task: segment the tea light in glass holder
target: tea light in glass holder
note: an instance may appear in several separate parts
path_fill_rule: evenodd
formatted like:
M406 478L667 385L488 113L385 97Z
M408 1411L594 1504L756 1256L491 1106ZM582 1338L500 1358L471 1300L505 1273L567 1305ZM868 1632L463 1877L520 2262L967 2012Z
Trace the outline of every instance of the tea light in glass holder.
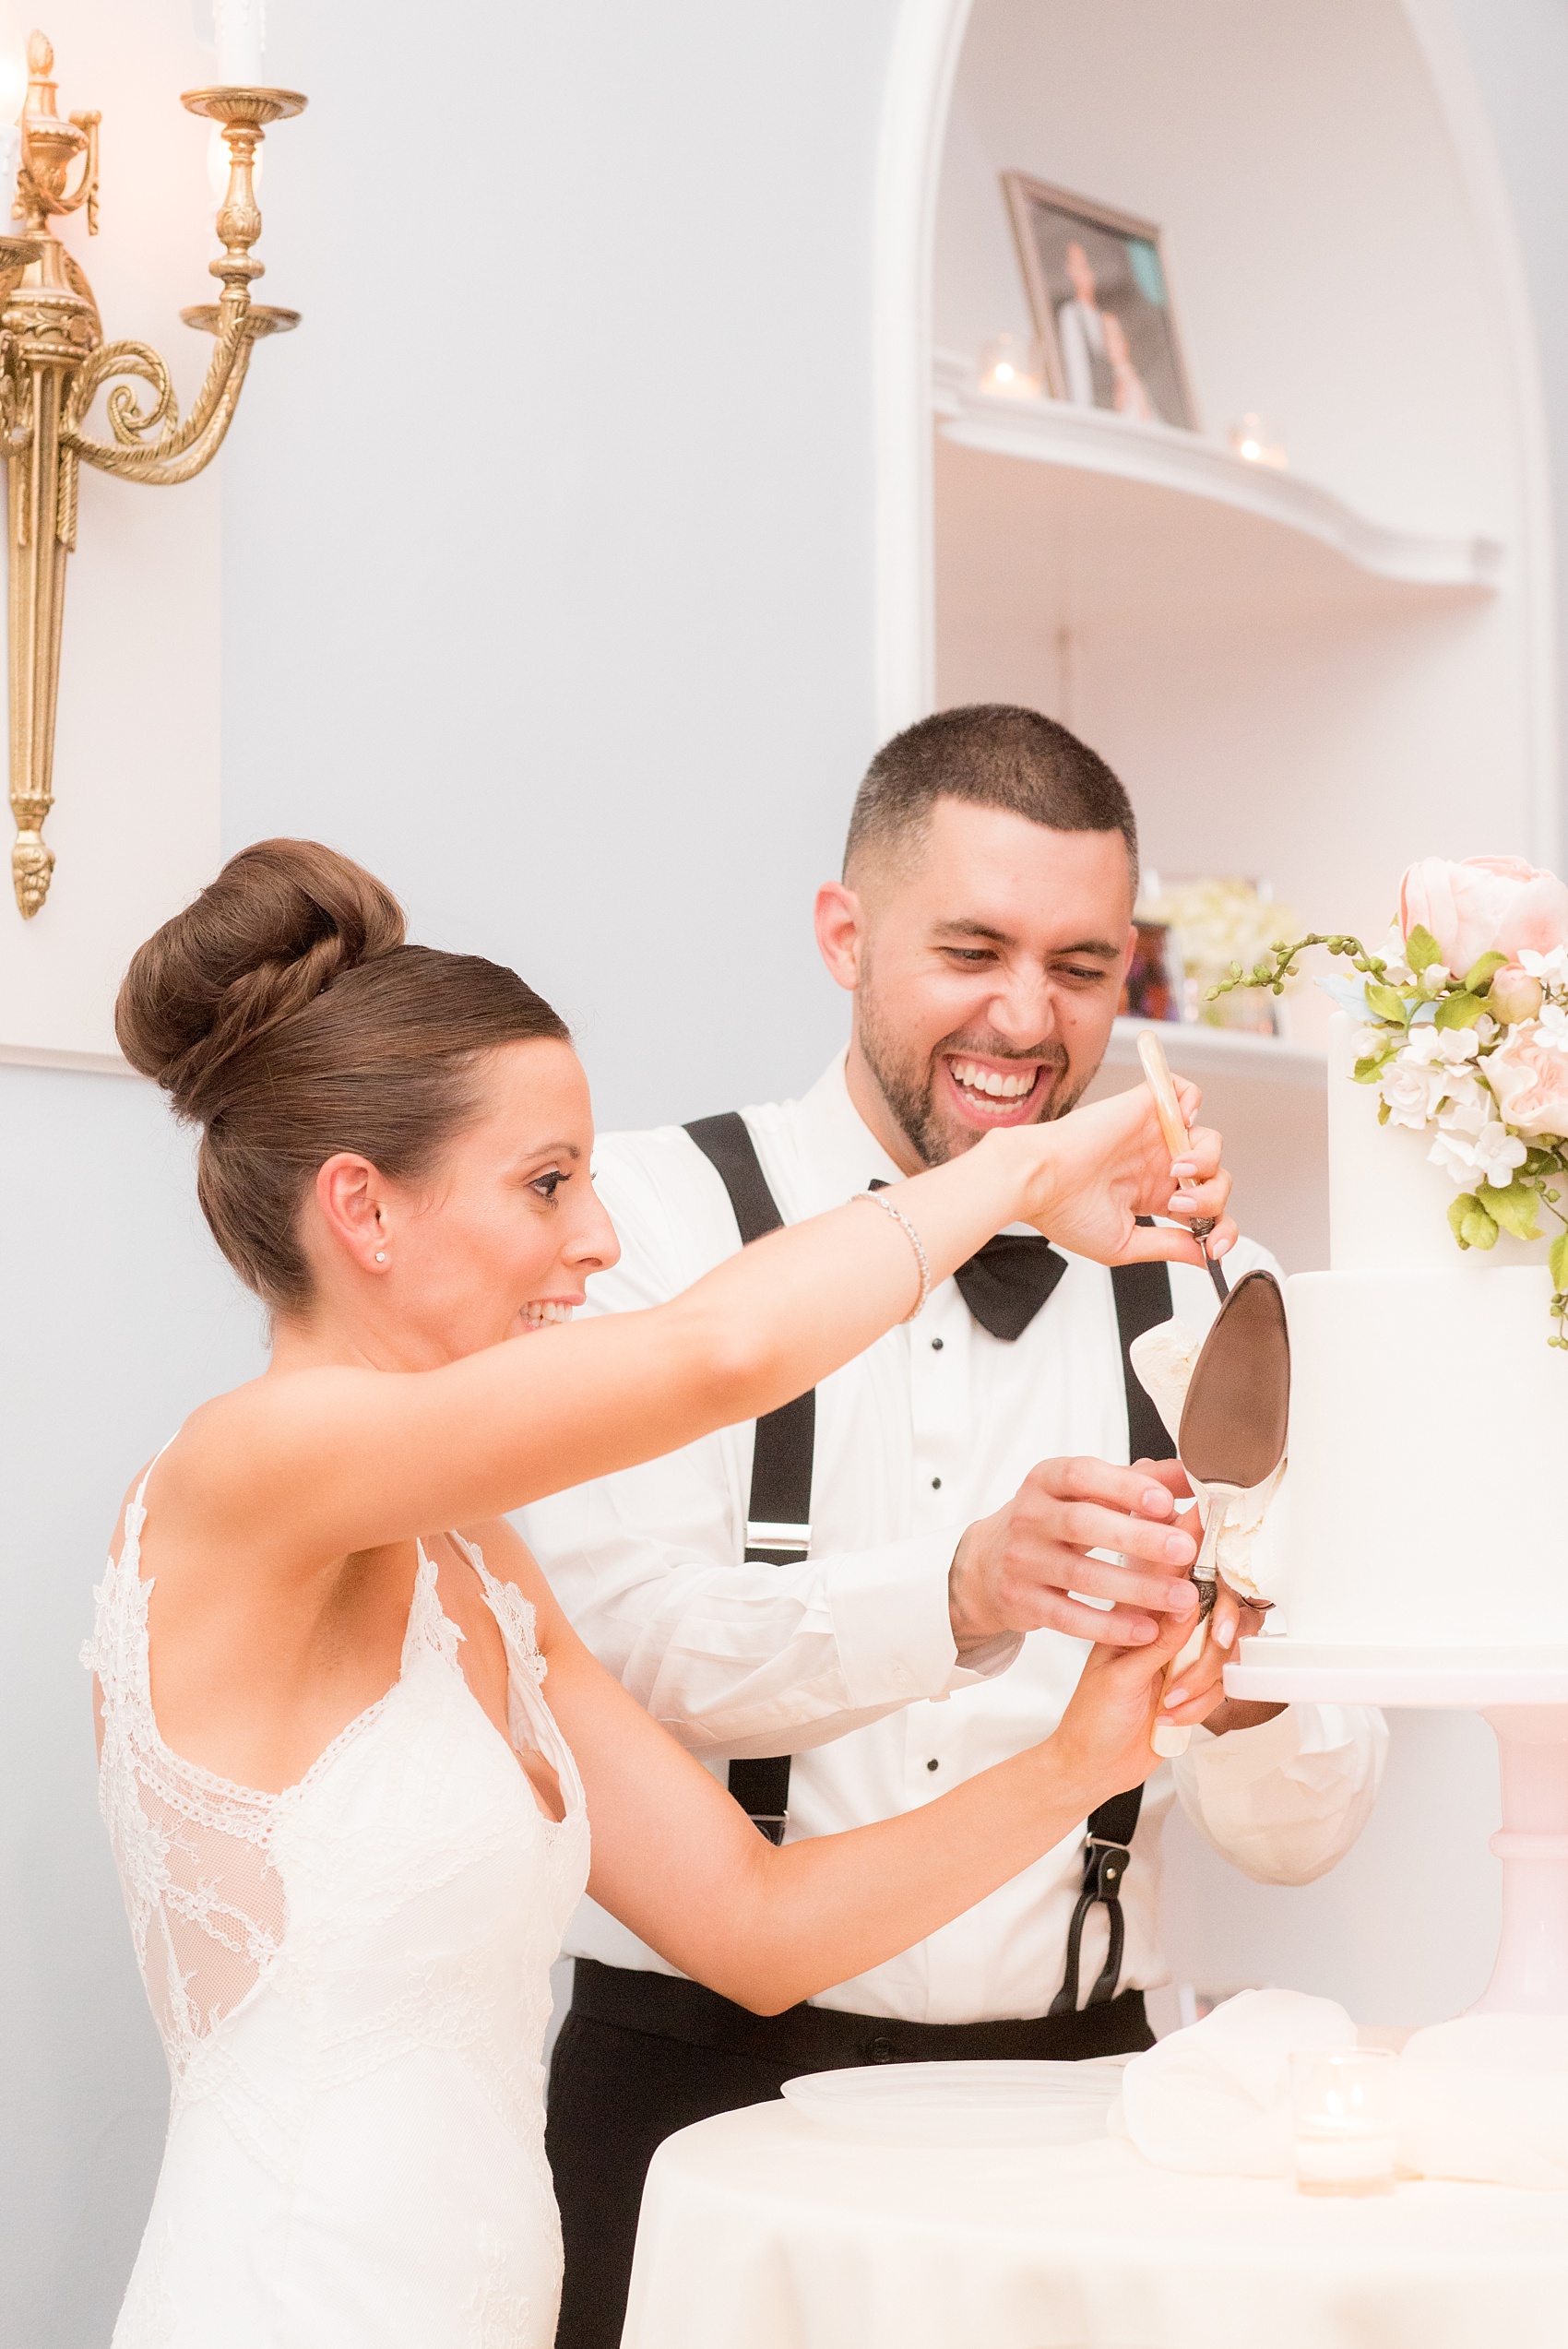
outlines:
M1033 399L1039 397L1042 388L1038 361L1034 352L1009 334L1001 334L986 346L980 354L978 375L980 391L994 397Z
M1276 469L1285 469L1288 465L1287 454L1277 432L1260 415L1250 410L1230 426L1229 436L1232 451L1244 461Z
M1387 2048L1347 2048L1298 2054L1291 2057L1297 2190L1317 2196L1357 2196L1386 2192L1394 2186L1397 2132L1397 2057Z

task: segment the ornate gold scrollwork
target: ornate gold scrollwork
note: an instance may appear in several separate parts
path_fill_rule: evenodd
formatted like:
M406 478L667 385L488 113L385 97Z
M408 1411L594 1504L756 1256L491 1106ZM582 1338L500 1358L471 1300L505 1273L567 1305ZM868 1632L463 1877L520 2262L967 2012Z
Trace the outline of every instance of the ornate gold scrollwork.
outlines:
M42 833L51 805L65 559L76 544L78 470L82 463L134 482L174 486L202 470L220 446L238 402L255 341L297 325L298 314L252 303L249 285L265 268L251 252L262 227L254 188L255 154L269 124L299 114L307 101L297 91L219 87L184 94L188 110L220 123L230 157L230 184L216 225L225 251L209 267L223 287L220 302L184 311L184 322L216 338L206 377L183 423L166 362L150 346L134 339L107 344L86 276L48 224L85 208L89 234L98 229L98 113L57 115L52 44L36 30L29 42L30 83L20 119L20 159L13 214L24 233L0 240L0 455L7 463L10 552L10 799L18 830L11 862L16 900L24 919L38 913L47 896L55 860ZM87 421L101 392L111 437L101 440L87 431Z

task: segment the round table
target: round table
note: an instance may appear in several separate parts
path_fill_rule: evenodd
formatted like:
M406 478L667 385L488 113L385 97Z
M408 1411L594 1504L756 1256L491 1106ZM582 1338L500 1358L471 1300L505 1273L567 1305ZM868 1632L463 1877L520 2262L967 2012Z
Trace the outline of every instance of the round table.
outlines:
M656 2154L645 2194L624 2349L1562 2349L1568 2333L1568 2194L1418 2180L1367 2201L1312 2201L1283 2181L1196 2177L1156 2169L1119 2137L1053 2148L940 2151L852 2142L776 2102L725 2115L676 2134Z

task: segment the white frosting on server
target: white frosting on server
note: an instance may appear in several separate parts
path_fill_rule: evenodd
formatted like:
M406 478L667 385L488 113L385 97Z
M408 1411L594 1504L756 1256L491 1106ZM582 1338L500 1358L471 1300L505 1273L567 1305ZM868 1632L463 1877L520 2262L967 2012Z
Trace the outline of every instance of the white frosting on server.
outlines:
M1563 1458L1568 1449L1568 1354L1551 1347L1546 1247L1501 1239L1492 1252L1459 1251L1445 1218L1454 1186L1426 1157L1429 1137L1376 1124L1376 1091L1348 1076L1350 1021L1336 1021L1328 1078L1332 1272L1297 1275L1286 1285L1293 1358L1289 1468L1277 1524L1279 1600L1292 1639L1345 1645L1526 1646L1568 1644L1568 1513L1562 1501Z

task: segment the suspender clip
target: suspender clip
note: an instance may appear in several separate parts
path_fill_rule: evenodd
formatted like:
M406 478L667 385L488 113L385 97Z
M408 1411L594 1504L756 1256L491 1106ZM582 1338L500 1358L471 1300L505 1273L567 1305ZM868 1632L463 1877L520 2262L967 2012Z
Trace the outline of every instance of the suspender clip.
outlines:
M1084 1892L1090 1904L1113 1900L1118 1896L1121 1883L1130 1859L1130 1853L1125 1845L1091 1839L1086 1845L1085 1858Z
M771 1555L781 1552L799 1552L802 1557L809 1548L812 1529L809 1523L787 1523L747 1520L744 1531L744 1546L746 1552L759 1551Z

